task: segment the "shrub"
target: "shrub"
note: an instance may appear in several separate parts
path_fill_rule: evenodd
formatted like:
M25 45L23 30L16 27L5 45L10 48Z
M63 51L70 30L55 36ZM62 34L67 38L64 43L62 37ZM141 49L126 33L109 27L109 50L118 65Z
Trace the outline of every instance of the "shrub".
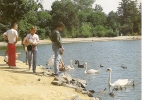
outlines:
M85 37L85 38L93 36L92 35L91 31L92 27L92 24L90 23L83 23L83 24L81 28L81 34L82 36L80 37Z
M117 36L117 32L113 32L113 30L107 30L106 35L106 37L113 37Z
M101 25L97 25L94 30L94 32L96 35L96 36L100 37L104 37L107 31L107 29L105 27Z

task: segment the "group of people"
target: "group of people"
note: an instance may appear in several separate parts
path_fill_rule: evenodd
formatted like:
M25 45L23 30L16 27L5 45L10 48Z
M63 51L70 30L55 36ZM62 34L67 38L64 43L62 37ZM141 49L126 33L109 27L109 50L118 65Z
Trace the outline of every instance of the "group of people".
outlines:
M22 40L22 44L24 47L24 49L26 53L26 63L29 67L29 71L31 69L31 65L32 67L33 73L36 74L37 58L38 51L37 46L39 43L39 37L36 33L37 28L34 25L25 36ZM65 27L63 23L61 22L59 22L56 27L51 33L49 36L52 43L52 49L54 53L55 57L54 62L54 75L58 75L57 76L61 73L59 70L60 63L61 59L61 55L63 54L64 50L62 43L62 41L60 33L63 29ZM17 28L18 30L18 25L17 23L13 23L12 25L11 23L11 29L7 30L4 34L3 32L3 37L8 40L7 46L8 60L8 66L11 68L19 68L16 65L16 44L18 40L18 35ZM33 58L33 63L31 62L32 60Z

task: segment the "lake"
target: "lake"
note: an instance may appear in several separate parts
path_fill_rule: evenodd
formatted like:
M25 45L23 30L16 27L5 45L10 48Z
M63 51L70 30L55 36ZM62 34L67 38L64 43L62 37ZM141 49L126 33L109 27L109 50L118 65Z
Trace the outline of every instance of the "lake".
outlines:
M63 44L65 51L63 57L62 57L65 64L65 65L69 65L70 64L70 60L73 60L73 64L75 68L75 70L73 71L67 71L68 75L69 73L74 78L79 78L87 81L87 89L91 89L95 90L94 96L100 98L100 100L141 100L141 40L133 40L129 41L117 41L99 42L95 42L75 43L69 43ZM109 95L110 92L108 84L109 73L105 71L108 69L106 68L111 68L112 70L112 83L118 79L125 79L125 78L134 80L136 84L135 88L131 85L122 90L114 91L114 98ZM51 44L46 44L42 45L38 45L38 65L42 65L46 66L46 62L53 54L52 48ZM85 62L87 62L88 69L100 69L100 72L101 73L93 75L89 74L84 74L84 68L77 68L77 64L76 66L74 63L75 60L79 60L82 65ZM25 61L25 53L22 46L18 46L20 47L17 47L17 52L21 52L21 54L18 59L19 60ZM1 57L4 54L6 47L0 47L0 53ZM98 94L97 92L103 91L106 87L106 92L103 94ZM127 67L127 69L124 69L120 67L123 65ZM100 68L100 64L104 66L101 70Z

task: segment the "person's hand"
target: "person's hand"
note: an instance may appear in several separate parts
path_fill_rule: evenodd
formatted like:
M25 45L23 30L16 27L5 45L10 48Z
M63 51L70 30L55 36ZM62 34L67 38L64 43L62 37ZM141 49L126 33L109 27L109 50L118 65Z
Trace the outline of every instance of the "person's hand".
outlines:
M17 41L16 42L15 40L14 45L16 45Z
M37 42L36 42L32 44L35 46L37 46Z
M25 52L27 52L27 48L25 46L24 48Z
M63 55L64 51L64 50L63 46L60 50L60 54Z
M64 51L64 48L62 46L62 51Z

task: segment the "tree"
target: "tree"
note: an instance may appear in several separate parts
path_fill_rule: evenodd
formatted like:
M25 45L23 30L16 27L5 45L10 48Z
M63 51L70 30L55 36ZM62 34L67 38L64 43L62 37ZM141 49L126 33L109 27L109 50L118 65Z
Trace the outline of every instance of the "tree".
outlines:
M107 18L107 23L108 29L112 29L114 33L117 29L118 31L120 27L120 23L118 21L119 17L116 12L111 11L108 15Z
M36 25L37 19L37 12L41 9L43 8L40 2L39 1L41 0L34 1L36 0L0 0L0 15L1 13L0 20L1 24L6 25L8 29L9 27L10 29L10 24L13 22L18 22L19 26L18 30L19 34L19 38L21 35L21 37L25 34L26 34L29 29L32 25ZM1 26L0 29L1 30L2 30Z
M92 8L92 6L95 1L96 0L72 0L75 5L76 5L78 10L81 11L86 10L84 9Z
M91 24L92 22L92 24L95 28L98 24L99 25L105 26L106 22L106 18L107 20L105 13L100 11L95 11L97 12L93 12L88 19Z
M22 19L22 17L30 11L32 10L37 11L40 6L41 8L41 6L38 2L38 4L33 0L0 0L0 11L1 15L0 18L1 22L11 22L20 21L18 20Z
M139 17L140 17L139 11L137 7L137 3L136 1L126 0L122 0L122 2L120 2L120 7L118 7L118 11L119 19L121 20L119 20L121 24L122 28L121 26L121 33L122 31L124 35L128 34L132 34L131 35L135 32L138 32L139 34L139 29L135 28L138 27L139 27L140 22L137 21L139 21ZM125 32L127 33L124 33Z
M59 1L55 1L52 5L51 7L52 9L51 13L52 17L52 28L53 30L56 26L57 22L61 21L65 24L67 31L71 31L73 27L78 27L78 21L79 23L78 19L79 21L78 17L78 13L77 13L78 11L74 4L73 4L71 0L63 0Z
M78 19L79 17L79 23L81 28L81 24L88 21L88 18L93 11L93 10L92 6L95 1L96 0L73 0L74 5L75 5L78 10L78 17L79 15Z
M96 4L94 11L101 11L102 13L103 9L101 6L101 5Z

